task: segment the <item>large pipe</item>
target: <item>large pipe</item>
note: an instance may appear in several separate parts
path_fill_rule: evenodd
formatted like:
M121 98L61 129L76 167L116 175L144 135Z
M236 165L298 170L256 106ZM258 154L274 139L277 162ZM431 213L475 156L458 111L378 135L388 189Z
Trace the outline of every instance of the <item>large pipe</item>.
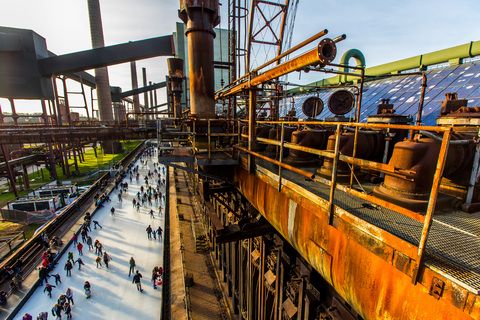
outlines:
M251 87L254 87L271 80L295 71L300 70L313 65L330 63L336 57L336 44L332 39L326 38L320 41L317 47L291 60L287 61L272 68L257 76L255 76L249 81L235 85L231 88L219 93L219 98L223 98L240 92Z
M218 13L219 11L219 0L180 0L180 5L179 16L187 26L185 33L188 45L189 76L190 92L190 112L192 117L206 119L215 117L214 70L213 62L214 58L213 43L215 35L213 28L218 25L220 21Z
M112 102L110 90L108 71L109 70L105 67L95 69L95 75L99 113L101 121L114 121L113 115ZM88 0L88 7L89 15L92 46L94 48L105 47L99 0Z

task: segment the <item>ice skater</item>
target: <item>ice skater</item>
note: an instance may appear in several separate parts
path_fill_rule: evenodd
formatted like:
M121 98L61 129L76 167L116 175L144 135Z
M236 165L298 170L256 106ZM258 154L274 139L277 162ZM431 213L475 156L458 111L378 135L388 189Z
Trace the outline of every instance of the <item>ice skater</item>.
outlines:
M109 268L109 262L111 261L111 257L106 253L108 252L104 252L103 256L103 260L106 267L107 268Z
M69 277L71 276L71 271L73 267L73 266L70 260L67 260L67 261L64 267L64 270L66 270L66 276Z
M133 257L131 257L129 261L129 276L128 274L129 278L132 272L133 274L135 270L134 270L136 266L136 263Z
M147 234L147 238L150 239L151 239L152 228L150 224L146 229Z
M77 263L78 263L78 270L81 270L81 266L85 264L84 263L83 261L80 257L74 262Z
M74 257L73 252L68 252L68 256L67 254L68 258L68 260L71 260L73 264L74 260Z
M89 282L87 281L85 281L84 284L84 291L87 299L91 298L91 286Z
M72 318L72 311L71 306L67 301L63 306L63 310L65 313L67 317L67 320L73 319Z
M47 283L44 289L44 292L48 292L47 293L50 299L52 296L52 292L53 288L57 287L52 285L48 283Z
M62 318L62 308L58 303L54 305L51 311L53 316L56 317L57 320L61 320Z
M77 250L79 255L83 255L83 245L82 243L78 243L77 246Z
M72 292L71 288L67 288L65 295L68 302L69 303L72 305L74 304L73 295L73 290Z
M102 258L99 256L98 255L95 261L96 263L96 267L99 268L99 266L102 267L102 262L101 264Z
M57 274L53 274L52 277L54 277L55 281L55 285L61 284L62 283L61 281L61 277L59 273L55 273Z
M93 247L92 243L93 241L91 237L89 236L88 235L86 241L89 248L89 252L91 249L92 251L94 247Z
M98 226L100 229L104 229L103 228L99 223L97 220L93 220L92 222L93 222L94 229L97 229Z
M135 283L138 291L143 292L143 290L141 284L141 280L142 276L138 270L137 270L133 278L132 283Z
M161 227L160 225L157 229L157 232L156 230L159 240L163 239L162 238L163 229Z

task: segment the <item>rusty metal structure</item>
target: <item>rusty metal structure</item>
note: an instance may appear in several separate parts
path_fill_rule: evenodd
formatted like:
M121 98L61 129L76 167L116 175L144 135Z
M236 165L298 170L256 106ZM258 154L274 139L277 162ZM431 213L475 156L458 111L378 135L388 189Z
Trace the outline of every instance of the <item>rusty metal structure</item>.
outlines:
M480 313L480 168L480 109L453 92L446 95L435 125L425 125L424 110L429 80L426 70L383 75L390 78L416 77L415 95L419 96L414 119L399 113L394 102L381 95L375 113L365 117L363 107L364 86L368 78L364 66L335 63L338 42L346 40L345 34L331 37L325 28L294 46L286 45L288 17L298 1L228 0L229 83L214 92L214 29L219 23L219 0L180 0L179 17L186 25L189 72L189 108L182 109L183 59L168 59L168 76L165 83L149 85L143 68L143 88L137 88L136 68L132 62L132 91L119 93L120 98L136 97L124 123L96 121L73 122L66 88L63 99L58 94L57 81L51 82L57 98L43 97L42 125L21 126L11 96L13 127L0 127L0 139L5 161L0 167L12 179L14 175L5 145L16 143L46 143L56 157L46 157L44 161L65 161L67 149L80 150L82 145L103 139L158 139L161 163L190 173L191 182L196 189L223 292L234 319L480 319ZM280 106L294 105L296 97L281 78L299 70L337 75L342 81L327 86L311 85L312 95L305 99L301 109L306 119L300 120L294 108L281 114ZM41 63L39 74L78 78L68 72L151 56L152 52L136 52L131 56L81 65L53 57ZM152 89L168 88L168 110L161 112L151 111L158 107ZM274 47L275 54L253 64L252 48L259 45ZM145 107L139 106L138 95L144 93ZM216 105L229 106L226 113L218 112ZM43 83L30 91L37 92L46 89ZM173 48L166 48L162 55L173 55ZM319 92L327 88L333 92L326 97ZM267 31L271 40L262 40L260 36ZM172 39L157 39L163 46ZM125 44L117 50L122 53L127 48ZM328 108L330 116L322 116ZM145 43L137 42L137 49Z

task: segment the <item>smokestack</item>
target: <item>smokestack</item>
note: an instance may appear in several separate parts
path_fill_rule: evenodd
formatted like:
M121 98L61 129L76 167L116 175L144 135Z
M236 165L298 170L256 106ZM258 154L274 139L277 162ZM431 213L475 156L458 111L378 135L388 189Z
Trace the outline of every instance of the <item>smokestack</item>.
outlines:
M133 61L130 63L131 73L131 77L132 89L137 89L138 87L137 71L136 67L136 63L137 62ZM136 113L140 112L140 108L139 97L136 93L134 96L133 94L133 102L134 112ZM139 115L135 116L138 117L138 116Z
M189 78L190 90L190 108L191 116L197 118L215 118L214 86L214 70L213 61L214 57L213 42L215 35L213 28L219 24L220 20L218 13L219 11L219 0L200 1L196 0L180 0L180 5L179 16L187 26L185 33L187 37L188 47Z
M113 115L112 102L110 90L108 71L109 70L105 67L95 69L95 75L97 91L98 104L99 106L100 120L105 121L114 121ZM105 46L99 0L88 0L88 6L90 25L92 44L93 48L103 47Z

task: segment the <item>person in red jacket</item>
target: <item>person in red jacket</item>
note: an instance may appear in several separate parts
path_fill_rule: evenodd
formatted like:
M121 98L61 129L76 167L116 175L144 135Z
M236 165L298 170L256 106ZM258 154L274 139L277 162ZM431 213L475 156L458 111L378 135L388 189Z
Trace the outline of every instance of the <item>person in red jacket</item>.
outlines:
M83 255L83 244L79 242L77 245L77 250L79 255Z

